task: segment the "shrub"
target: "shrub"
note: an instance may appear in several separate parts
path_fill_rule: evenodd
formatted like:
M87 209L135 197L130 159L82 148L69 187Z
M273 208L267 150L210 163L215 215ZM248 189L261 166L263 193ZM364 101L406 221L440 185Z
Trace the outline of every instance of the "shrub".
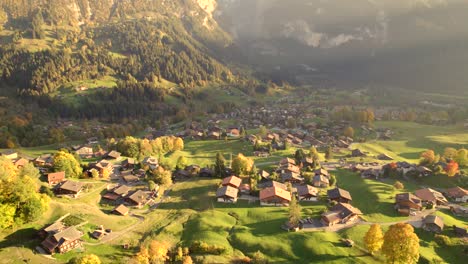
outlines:
M449 246L453 243L451 243L451 239L447 236L446 235L442 235L436 234L434 238L434 239L436 242L438 244L442 246Z
M197 254L208 254L219 255L223 254L226 250L224 247L215 245L209 245L206 243L202 241L194 241L190 247L190 252Z
M395 189L400 190L398 189L403 189L404 187L403 183L399 182L401 181L396 181L393 186L394 186Z

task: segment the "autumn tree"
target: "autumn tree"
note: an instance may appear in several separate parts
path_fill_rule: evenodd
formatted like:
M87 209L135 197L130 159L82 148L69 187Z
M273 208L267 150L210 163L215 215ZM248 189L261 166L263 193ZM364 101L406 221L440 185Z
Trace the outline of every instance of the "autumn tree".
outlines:
M97 256L93 254L89 254L78 258L74 261L71 263L76 264L101 264L101 261L98 256Z
M389 230L385 233L384 238L384 242L382 248L382 252L390 263L402 263L406 264L417 263L419 256L419 240L418 236L414 233L414 229L411 225L404 223L399 223L390 226Z
M459 171L459 164L453 160L446 164L445 171L449 177L452 177L456 175Z
M168 259L168 255L169 247L168 243L155 240L154 240L150 242L148 252L151 263L164 263Z
M393 186L394 186L395 189L399 190L404 189L404 187L403 183L399 182L401 181L396 181Z
M178 137L174 140L173 149L174 151L181 150L185 149L184 148L184 142L182 138Z
M300 226L299 225L299 221L301 218L301 208L296 199L295 195L292 195L292 197L291 201L289 205L289 224L294 227Z
M254 163L255 162L251 159L246 157L241 153L240 153L233 159L232 164L232 171L238 175L248 175L251 171L253 167Z
M222 178L226 176L226 161L224 157L221 153L217 152L214 167L214 173L216 177L218 177Z
M185 264L192 264L193 262L192 258L188 255L186 256L184 256L183 259L182 263Z
M450 161L448 160L453 160L457 155L457 150L454 148L448 147L444 149L443 157L447 160Z
M458 150L456 156L454 157L455 163L456 161L459 165L459 166L463 167L468 165L468 150L467 150L463 148Z
M102 170L101 177L103 179L109 179L111 174L111 171L109 169L105 168Z
M134 259L138 264L149 264L149 261L150 257L149 252L147 248L147 247L142 246L137 254Z
M347 137L353 138L354 137L354 133L355 133L353 128L350 126L349 126L345 128L343 132L343 135Z
M365 235L364 238L365 247L370 253L372 255L381 249L384 241L383 240L384 236L383 235L382 230L379 224L373 224L369 229Z
M99 178L99 171L94 168L93 167L90 171L89 169L89 173L90 173L92 178L96 179Z
M172 175L171 171L167 170L166 170L161 166L152 171L154 181L158 184L162 186L168 186L172 184Z
M420 163L422 165L431 165L435 163L436 161L436 156L433 150L426 150L421 154L421 158Z
M58 172L63 171L65 171L65 175L70 178L78 178L80 177L82 173L82 169L79 163L75 157L71 154L67 152L63 151L60 151L55 154L53 159L54 161L54 171Z
M179 156L178 160L177 158L176 166L176 170L180 169L184 169L187 165L187 159L183 156Z

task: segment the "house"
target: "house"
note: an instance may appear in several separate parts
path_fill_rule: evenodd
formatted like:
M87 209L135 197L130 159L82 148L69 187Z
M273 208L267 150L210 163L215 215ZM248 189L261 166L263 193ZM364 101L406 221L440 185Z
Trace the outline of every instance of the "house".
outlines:
M148 200L148 195L144 192L141 190L137 190L130 195L125 198L126 202L132 205L134 205L138 207L140 207L146 204Z
M278 168L277 172L282 173L291 172L296 173L300 173L300 168L297 166L292 164L288 164L286 165L282 165L282 166Z
M335 201L341 203L348 203L353 200L349 192L345 190L338 188L334 188L336 189L328 190L327 193L328 197L330 201Z
M295 167L296 163L295 160L290 158L283 158L280 162L280 167L282 167L286 166L286 167L290 165L294 165Z
M64 230L67 227L60 221L58 221L40 230L39 233L38 233L41 238L45 238L50 235L58 233Z
M445 194L446 196L456 202L462 202L464 203L468 201L468 191L460 187L456 187L452 188L446 189Z
M305 180L300 176L300 174L293 172L285 172L280 174L280 179L281 177L282 182L299 183L301 183Z
M210 131L207 135L208 139L215 140L216 140L220 139L221 135L220 132L212 131Z
M116 159L120 158L121 154L121 153L114 150L111 151L106 154L106 158L111 159Z
M239 186L239 190L241 194L245 194L249 195L251 192L251 188L249 184L242 184Z
M212 169L208 168L202 168L199 173L199 176L202 177L214 177L214 171Z
M240 132L239 129L235 128L228 128L226 131L226 135L229 137L238 137L240 136Z
M150 170L154 170L154 169L158 168L159 165L158 160L156 157L151 157L145 157L142 162L142 163L144 166L148 166Z
M261 180L269 180L270 174L271 173L266 172L268 171L262 170L259 172L259 174L261 178Z
M330 177L329 173L326 169L320 168L321 169L317 169L315 172L315 175L321 175L326 177L326 178L330 179Z
M44 154L46 155L42 155L33 160L33 163L37 166L52 166L53 162L53 156L50 154Z
M271 181L271 180L266 182L262 184L261 188L265 188L274 187L280 188L284 190L287 190L287 186L285 184L275 181Z
M313 186L318 187L325 188L329 186L329 179L326 177L322 175L315 175L313 179Z
M427 231L438 233L442 232L444 227L444 223L442 218L438 216L434 215L428 215L424 218L422 228Z
M467 237L468 235L467 229L463 227L461 227L453 226L455 235L459 237Z
M358 149L353 149L355 150L352 150L351 156L354 157L365 157L366 155L365 153Z
M423 188L425 189L420 189L415 191L415 195L419 198L420 198L423 203L424 204L443 205L449 204L446 198L441 193L430 188Z
M468 217L468 207L459 206L457 205L453 205L455 206L450 206L450 210L454 215L464 217Z
M231 176L223 179L222 185L225 186L230 186L237 189L240 185L242 181L241 179L235 176Z
M78 195L82 190L84 186L84 183L67 180L68 181L63 182L59 185L57 185L56 189L56 193L59 194L63 194Z
M357 219L362 213L360 210L347 203L339 203L334 206L327 212L323 213L321 216L321 223L325 226L332 226L336 224L346 224L351 222Z
M318 191L315 187L308 185L306 185L296 186L298 199L300 201L317 201L318 199Z
M81 236L82 238L83 234L74 227L69 227L59 232L54 234L50 234L41 244L44 249L51 254L56 253L65 253L71 250L82 246Z
M14 159L13 164L18 168L20 168L25 166L30 162L27 159L23 158L19 158L15 160Z
M99 173L101 177L105 172L107 169L107 172L112 172L113 170L113 164L110 162L106 160L102 160L97 163L93 164L90 164L90 167L95 168Z
M433 173L434 172L430 169L424 166L418 166L416 169L416 170L419 174L419 177L427 177L432 175Z
M381 154L376 157L380 160L389 160L387 161L392 160L394 159L390 156L386 154L383 153Z
M291 194L290 192L278 187L267 187L269 188L262 189L260 192L260 204L263 205L272 205L276 206L281 205L288 205L291 200Z
M129 193L130 189L130 187L126 185L122 185L115 187L113 190L108 192L103 195L103 198L108 200L115 201L119 199L120 198L124 197Z
M121 165L122 165L123 168L128 169L133 169L135 167L136 163L135 159L131 158L128 158L124 160Z
M409 215L412 213L410 212L418 211L422 210L422 203L421 199L410 193L401 193L396 195L395 199L396 203L395 207L400 214L405 215Z
M313 158L309 157L306 157L302 159L301 164L302 162L302 167L312 167L314 166L314 162Z
M219 202L229 203L233 203L237 202L238 189L230 186L231 185L226 185L218 189L216 195L218 203Z
M128 214L129 212L129 208L122 204L120 205L119 205L112 210L113 213L116 214L124 216Z
M139 181L141 179L138 176L132 174L126 175L122 176L122 178L123 178L125 182L130 183L134 183Z
M51 173L50 172L47 176L48 181L49 185L53 185L63 182L65 178L65 172L63 171L59 172Z
M1 151L1 156L3 156L8 159L13 160L18 158L18 152L14 150L6 150L2 152Z
M93 156L94 154L93 149L90 147L82 146L84 147L80 147L74 151L74 152L82 158L89 158Z

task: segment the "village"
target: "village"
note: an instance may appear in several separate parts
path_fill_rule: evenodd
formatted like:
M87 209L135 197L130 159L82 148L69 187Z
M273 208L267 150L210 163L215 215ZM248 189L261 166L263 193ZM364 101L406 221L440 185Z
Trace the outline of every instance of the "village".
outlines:
M228 208L243 200L251 207L287 207L291 204L320 205L322 209L312 215L303 214L297 219L288 219L276 227L284 232L338 232L354 226L376 224L366 218L367 211L354 203L353 198L361 194L348 190L336 173L355 175L364 180L379 182L393 182L395 175L399 175L397 182L401 185L412 184L420 187L411 192L398 191L405 188L394 184L396 192L386 210L393 211L395 216L403 216L397 222L408 223L427 232L440 233L449 229L452 237L468 238L465 225L447 225L437 211L449 212L456 217L468 217L468 191L461 187L443 188L418 184L419 179L435 177L432 169L419 164L396 160L386 153L372 154L355 147L351 134L345 135L350 122L342 122L334 126L287 128L288 119L286 114L284 119L277 122L287 127L268 129L262 125L256 130L248 130L242 126L221 127L218 122L211 122L206 130L198 122L193 122L184 130L170 137L183 138L185 142L216 142L221 145L234 142L242 145L250 157L240 155L222 161L222 167L214 157L203 164L178 164L169 174L170 182L154 182L154 174L166 172L168 166L160 163L162 157L146 156L139 159L124 156L113 147L107 151L102 149L97 138L90 138L86 144L70 146L67 151L87 162L79 179L71 177L64 171L54 171L56 158L52 152L35 157L28 157L13 150L3 151L2 155L19 167L31 163L42 172L44 183L59 201L65 199L78 200L94 192L99 194L98 208L105 214L134 218L135 227L166 201L171 201L171 191L176 185L203 179L220 179L215 186L209 187L211 200ZM78 249L83 251L85 244L117 240L123 232L115 232L97 221L90 230L87 219L71 224L67 220L73 212L69 213L40 229L38 235L42 241L36 248L38 252L54 256ZM364 135L382 140L390 140L394 133L391 129L381 128L375 130L363 125L360 132ZM236 159L248 160L249 165L234 165ZM353 246L355 241L345 238L344 245ZM156 135L142 137L146 140L155 139ZM437 166L447 166L447 162L438 162ZM96 189L93 179L102 184ZM264 118L278 114L264 113ZM317 149L323 150L325 157L318 153ZM123 247L128 248L129 244L124 242Z

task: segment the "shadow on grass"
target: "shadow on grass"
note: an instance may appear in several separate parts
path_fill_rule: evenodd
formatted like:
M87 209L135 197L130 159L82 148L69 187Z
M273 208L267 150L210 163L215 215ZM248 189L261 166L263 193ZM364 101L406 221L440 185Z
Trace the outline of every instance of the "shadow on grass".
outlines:
M40 241L38 235L38 230L34 228L24 228L26 229L21 229L14 232L5 237L4 236L4 240L0 242L0 248L4 248L12 246L29 247L27 248L33 249L38 245Z

